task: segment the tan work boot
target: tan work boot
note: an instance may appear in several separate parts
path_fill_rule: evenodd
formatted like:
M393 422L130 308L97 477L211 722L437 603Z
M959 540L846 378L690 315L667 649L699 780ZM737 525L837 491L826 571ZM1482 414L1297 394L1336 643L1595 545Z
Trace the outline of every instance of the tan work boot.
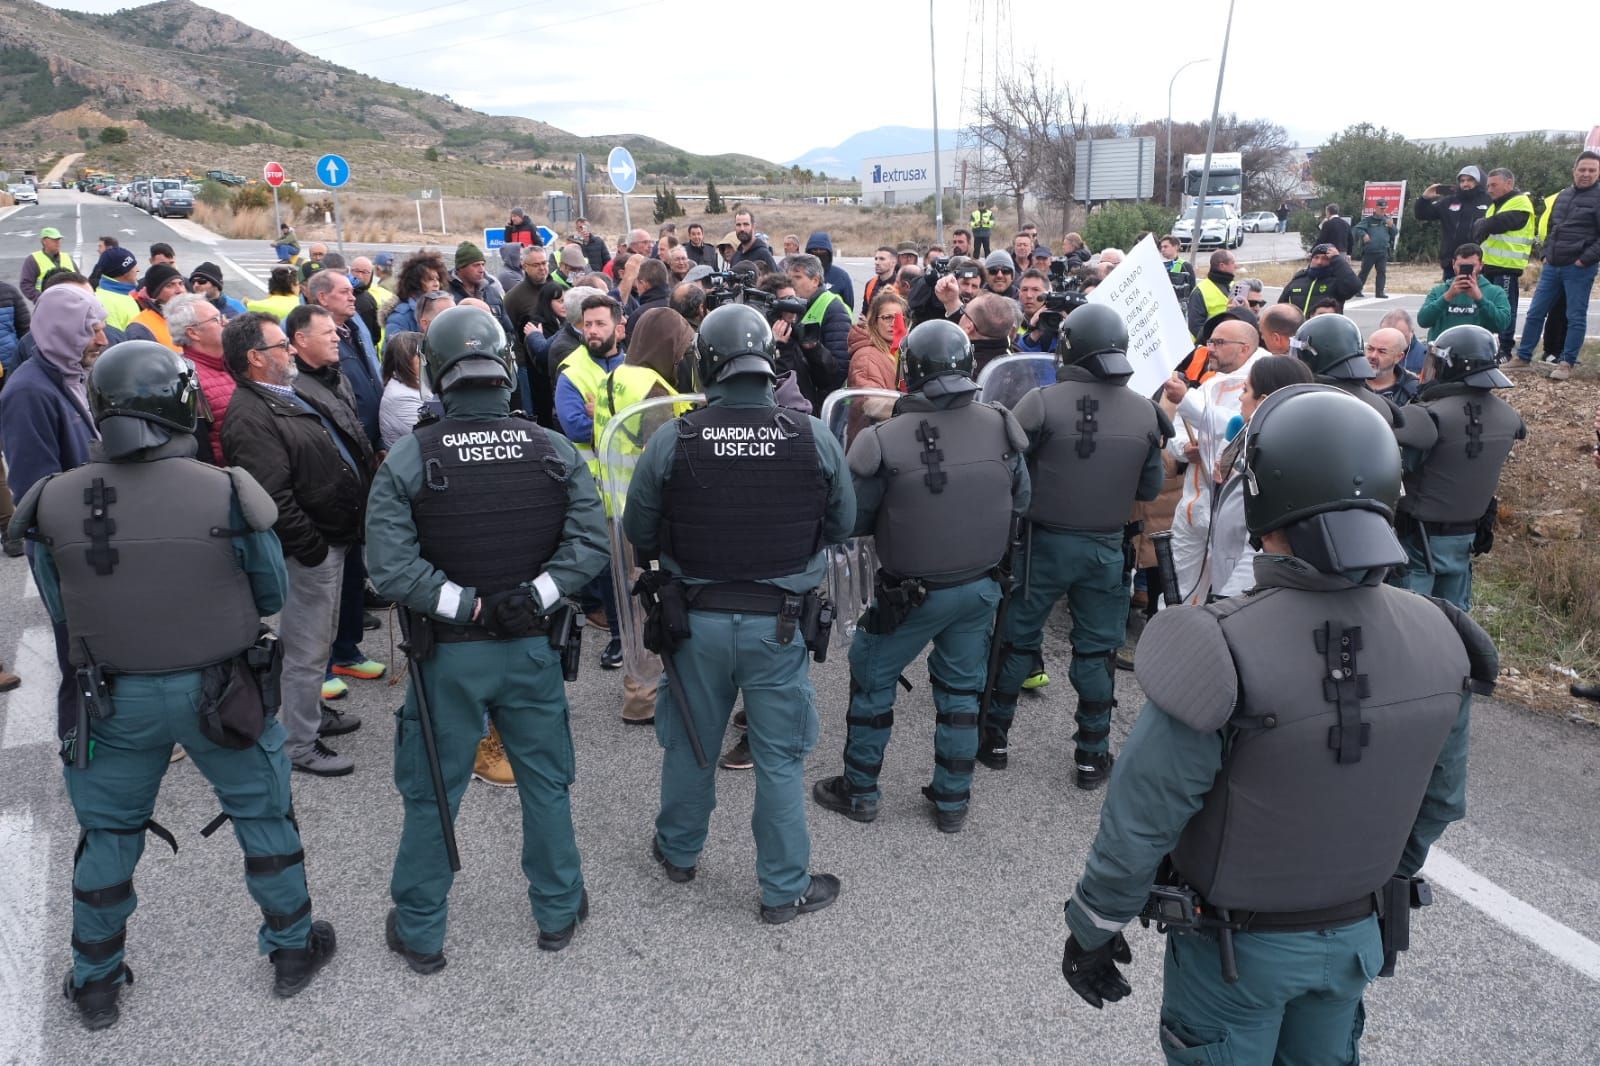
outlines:
M10 691L20 686L21 682L21 678L16 674L0 667L0 692L5 692Z
M488 734L479 744L474 767L473 777L491 786L503 788L514 788L516 783L513 772L496 727L491 722Z

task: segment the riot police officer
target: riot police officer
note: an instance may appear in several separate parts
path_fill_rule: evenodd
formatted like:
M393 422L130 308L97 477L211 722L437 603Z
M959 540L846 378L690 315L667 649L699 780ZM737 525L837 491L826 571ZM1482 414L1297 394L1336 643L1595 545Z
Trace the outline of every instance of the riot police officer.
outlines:
M1466 611L1471 605L1471 556L1487 550L1492 541L1494 494L1504 464L1515 442L1526 438L1527 428L1518 413L1492 390L1512 387L1508 378L1496 368L1498 339L1482 326L1464 325L1447 329L1431 342L1424 370L1424 385L1415 406L1429 417L1437 431L1437 441L1409 466L1396 525L1408 557L1404 585L1426 595L1437 595ZM1490 535L1480 540L1484 525Z
M108 349L94 364L87 383L89 405L101 437L87 464L38 482L19 504L12 528L36 541L32 564L41 596L54 619L66 625L79 697L75 720L58 721L67 790L82 830L73 870L73 965L63 988L87 1029L103 1029L118 1021L120 990L134 978L124 959L126 923L136 906L132 877L150 831L176 847L176 842L151 816L174 744L181 744L213 788L233 828L245 856L245 883L263 914L257 945L273 962L277 996L299 993L336 950L332 925L312 920L300 838L292 813L284 730L277 720L275 640L260 619L281 609L287 581L280 547L272 529L278 513L269 495L241 468L218 469L194 459L198 378L185 361L158 342L127 341Z
M1364 989L1408 942L1409 909L1429 899L1416 874L1447 824L1464 816L1470 695L1490 691L1498 667L1494 645L1479 627L1453 606L1383 584L1387 569L1405 557L1389 523L1402 485L1399 451L1372 408L1326 387L1297 384L1266 398L1246 429L1247 528L1262 545L1252 595L1163 611L1146 628L1136 672L1148 700L1121 754L1083 877L1068 904L1063 973L1074 991L1096 1008L1131 991L1115 964L1132 958L1121 929L1143 909L1169 932L1159 1041L1170 1062L1354 1061Z
M1125 321L1110 307L1085 304L1063 320L1059 350L1062 366L1056 384L1025 394L1014 411L1029 440L1027 464L1035 488L1027 515L1025 585L1019 605L1009 613L993 700L977 758L996 770L1008 765L1008 736L1022 683L1042 645L1042 630L1057 600L1067 597L1072 615L1070 680L1076 693L1075 784L1086 791L1103 785L1113 762L1108 739L1114 700L1115 653L1125 640L1128 609L1123 533L1135 500L1154 501L1163 486L1162 448L1174 428L1157 404L1125 387L1133 369L1126 356L1128 337Z
M565 602L605 566L604 508L586 465L566 439L509 410L514 373L509 343L495 317L478 307L459 307L437 316L423 346L430 386L443 401L444 415L396 442L374 480L367 512L368 562L374 586L410 612L413 677L397 728L394 780L404 802L405 821L389 887L394 904L386 919L387 945L420 974L443 968L448 893L453 880L420 715L429 714L452 823L472 772L486 712L497 728L516 779L523 817L522 861L541 950L559 951L569 944L588 907L571 816L569 789L575 771L559 648L550 633L572 608Z
M850 445L849 466L857 497L855 535L874 534L879 564L874 599L854 637L850 651L851 685L843 774L816 782L811 793L818 804L861 823L876 819L879 805L878 778L894 718L895 687L904 669L932 642L928 674L936 711L933 782L924 788L940 832L959 832L967 815L978 735L978 700L984 686L992 623L1002 594L996 571L1011 544L1014 522L1029 502L1029 476L1021 456L1027 441L1015 419L1003 407L977 402L972 342L957 324L941 320L920 324L906 338L903 354L908 395L896 402L893 417L860 433Z
M1367 382L1377 374L1366 356L1365 340L1355 322L1343 315L1319 315L1305 321L1290 342L1291 353L1309 366L1318 382L1342 390L1369 405L1386 421L1402 450L1424 451L1432 446L1437 436L1436 427L1419 411L1410 411L1372 389Z
M670 630L671 639L658 645L667 673L657 697L656 733L663 750L661 801L650 853L674 883L693 879L715 801L715 768L705 760L703 742L722 737L735 701L742 692L756 780L753 818L762 921L775 924L829 906L841 890L837 876L810 873L810 840L804 816L803 762L819 735L806 645L821 636L816 591L825 574L824 546L845 540L855 515L855 500L842 448L819 420L778 408L774 400L775 348L770 328L759 311L731 303L706 315L697 340L697 358L709 405L661 426L651 437L629 483L622 528L643 561L658 559L665 577L652 626Z

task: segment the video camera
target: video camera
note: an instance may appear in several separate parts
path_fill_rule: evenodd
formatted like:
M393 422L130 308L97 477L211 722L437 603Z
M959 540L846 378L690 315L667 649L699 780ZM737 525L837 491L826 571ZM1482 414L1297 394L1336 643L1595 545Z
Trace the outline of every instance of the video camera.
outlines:
M928 262L925 276L934 282L950 272L952 257L936 257Z
M807 308L807 302L796 297L779 298L763 289L751 286L742 288L741 302L758 310L763 314L769 324L775 323L784 313L804 314Z
M1051 291L1045 294L1043 298L1045 309L1039 313L1035 328L1045 337L1057 334L1064 317L1078 307L1088 302L1087 294L1081 290L1081 280L1071 269L1070 261L1065 257L1053 257L1049 269Z
M707 312L728 303L739 302L743 292L743 274L730 270L711 273L704 279L712 285L706 292L705 305Z

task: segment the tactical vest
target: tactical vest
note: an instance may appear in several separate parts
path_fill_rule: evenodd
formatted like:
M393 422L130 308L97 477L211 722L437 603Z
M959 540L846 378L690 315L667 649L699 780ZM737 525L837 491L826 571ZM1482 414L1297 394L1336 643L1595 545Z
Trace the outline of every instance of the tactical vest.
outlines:
M822 530L828 494L809 418L774 407L728 407L715 404L677 419L674 465L664 493L660 544L685 576L716 581L738 581L776 578L804 571L822 546Z
M1199 608L1217 616L1238 676L1239 700L1226 726L1222 767L1200 810L1187 824L1171 857L1180 874L1214 906L1264 912L1294 912L1337 906L1378 890L1396 871L1439 755L1458 717L1469 674L1469 655L1451 622L1432 601L1402 590L1379 585L1329 591L1273 588ZM1338 670L1346 673L1342 683L1329 678Z
M256 640L260 618L248 579L235 552L231 538L249 531L232 525L233 486L226 472L191 459L171 458L139 463L93 462L55 476L40 493L36 522L57 566L74 664L84 664L84 646L97 664L116 673L158 674L200 669L236 655Z
M511 416L490 421L461 421L447 418L415 429L423 466L423 488L411 502L421 555L460 586L475 588L480 595L505 591L536 578L559 545L567 511L567 472L546 431L530 420Z
M1041 390L1044 413L1040 446L1027 458L1033 491L1028 520L1058 531L1120 532L1128 520L1142 471L1151 451L1162 443L1155 405L1119 382L1067 379Z
M1004 413L989 404L977 402L947 409L904 410L875 428L887 478L875 529L877 556L883 568L894 576L930 579L939 584L959 584L993 569L1005 555L1010 537L1014 478L1011 461L1015 454L1006 430Z
M1418 402L1433 418L1438 428L1438 440L1419 468L1405 476L1400 509L1419 521L1457 524L1474 522L1484 514L1497 487L1503 465L1516 441L1525 434L1522 419L1512 407L1489 390L1460 385L1428 389L1432 394Z
M1525 211L1528 217L1525 223L1515 231L1489 234L1482 243L1484 266L1502 270L1519 272L1526 268L1532 251L1534 233L1537 227L1537 219L1531 199L1525 194L1518 192L1501 205L1490 204L1484 219L1490 219L1502 211Z

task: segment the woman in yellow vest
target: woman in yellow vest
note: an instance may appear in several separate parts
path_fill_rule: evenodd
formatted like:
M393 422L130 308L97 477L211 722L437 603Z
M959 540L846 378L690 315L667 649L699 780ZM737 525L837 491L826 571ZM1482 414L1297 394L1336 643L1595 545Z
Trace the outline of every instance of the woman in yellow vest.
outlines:
M607 374L597 396L594 413L594 440L597 447L603 442L606 427L617 414L646 399L677 395L676 380L678 362L693 349L695 335L693 327L675 310L659 307L646 310L630 325L629 342L623 363ZM661 408L618 428L608 451L609 463L602 456L603 476L601 488L608 515L616 517L626 488L614 497L611 486L624 487L649 438L659 426L689 410L688 403Z
M248 311L271 314L281 322L287 314L300 304L298 271L293 266L278 266L272 270L268 283L268 297L246 302Z

